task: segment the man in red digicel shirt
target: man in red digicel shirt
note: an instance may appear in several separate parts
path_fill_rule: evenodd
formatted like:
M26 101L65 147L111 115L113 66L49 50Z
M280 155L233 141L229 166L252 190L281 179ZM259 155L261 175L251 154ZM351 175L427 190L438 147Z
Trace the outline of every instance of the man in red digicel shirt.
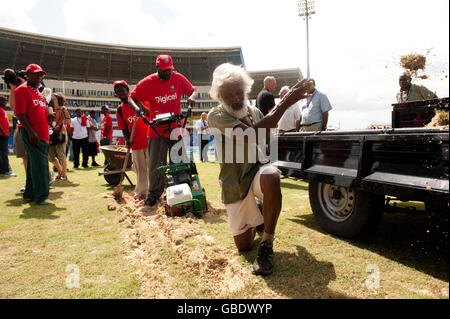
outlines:
M145 199L147 194L149 185L148 180L148 172L147 168L148 156L148 142L147 137L148 125L144 123L143 119L136 116L136 113L133 108L129 106L128 102L129 92L130 94L129 87L126 81L123 80L114 82L114 92L122 102L116 111L116 116L118 127L123 133L128 145L132 150L132 155L133 167L137 176L137 181L134 193L136 199ZM131 140L131 134L136 118L137 120L133 137Z
M105 115L102 117L101 122L101 127L102 125L101 136L100 145L102 146L107 145L111 145L113 132L113 125L112 116L108 113L110 109L106 106L102 106L101 110L101 114ZM106 159L105 158L104 165L106 166L108 163Z
M28 157L28 163L26 173L26 185L23 197L25 202L33 202L43 205L48 205L47 199L49 194L49 169L48 160L49 140L48 113L46 101L38 89L46 73L38 64L29 64L26 69L28 80L14 90L15 101L15 113L21 124L20 133L22 137Z
M195 102L196 88L182 75L174 70L172 59L169 55L159 55L156 60L157 72L146 77L140 81L129 96L138 103L149 101L149 109L143 110L150 115L150 120L153 120L156 115L167 113L181 114L181 99L182 95L188 96L188 102L192 107ZM145 205L154 206L164 191L164 183L157 169L162 163L166 166L167 160L168 145L149 127L148 132L148 149L149 161L148 165L149 175L149 191ZM161 135L168 138L167 126L156 128ZM176 128L176 122L171 126Z
M113 123L112 116L108 113L109 109L107 106L102 106L101 111L101 112L104 116L101 121L102 126L101 137L101 145L111 145L111 143L113 132Z

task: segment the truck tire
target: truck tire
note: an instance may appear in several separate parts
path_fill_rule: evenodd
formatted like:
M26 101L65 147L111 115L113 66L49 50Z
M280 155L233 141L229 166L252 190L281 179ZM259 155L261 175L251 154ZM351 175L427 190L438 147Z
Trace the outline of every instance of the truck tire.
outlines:
M314 215L320 227L329 233L340 237L349 238L354 238L362 236L372 232L376 229L380 222L383 214L384 202L384 196L369 193L356 189L345 187L341 187L314 181L309 182L309 194L310 204Z

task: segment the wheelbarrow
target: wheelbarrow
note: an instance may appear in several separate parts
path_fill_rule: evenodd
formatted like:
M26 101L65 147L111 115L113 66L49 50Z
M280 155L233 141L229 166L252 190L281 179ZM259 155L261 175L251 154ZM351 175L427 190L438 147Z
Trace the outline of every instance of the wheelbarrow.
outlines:
M99 176L103 176L108 184L113 186L117 186L120 182L121 174L126 156L127 150L126 146L122 145L107 145L103 146L100 146L101 151L103 152L107 163L108 163L104 170L105 171L98 172ZM126 171L132 171L132 160L131 153L126 167ZM130 184L134 186L130 179L124 171L124 175Z

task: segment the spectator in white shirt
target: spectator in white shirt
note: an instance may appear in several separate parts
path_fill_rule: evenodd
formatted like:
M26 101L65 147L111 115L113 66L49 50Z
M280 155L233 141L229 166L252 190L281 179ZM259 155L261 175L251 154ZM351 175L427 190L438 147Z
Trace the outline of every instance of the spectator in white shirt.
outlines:
M208 146L210 138L210 134L208 124L206 118L207 120L207 112L206 114L205 112L201 114L201 118L195 123L195 128L198 134L199 146L200 160L203 162L208 162L208 156L207 154L208 150Z
M294 132L298 131L300 127L301 117L301 110L299 104L295 103L287 109L283 115L278 123L278 128L280 132ZM281 100L289 91L289 86L283 86L280 90L279 95Z
M88 166L88 129L90 126L90 122L86 116L82 112L80 108L75 111L76 117L71 121L72 141L73 145L74 163L74 169L78 169L79 165L79 160L80 150L81 148L83 158L82 161L82 167L87 168Z

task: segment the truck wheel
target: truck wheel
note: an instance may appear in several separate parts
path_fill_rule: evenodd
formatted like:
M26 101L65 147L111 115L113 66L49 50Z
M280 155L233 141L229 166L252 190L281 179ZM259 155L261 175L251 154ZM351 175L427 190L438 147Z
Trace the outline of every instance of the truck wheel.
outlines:
M309 194L310 204L314 215L317 221L322 228L329 233L340 237L349 238L354 238L371 232L375 230L380 222L383 214L384 196L368 193L360 190L312 181L309 184Z

